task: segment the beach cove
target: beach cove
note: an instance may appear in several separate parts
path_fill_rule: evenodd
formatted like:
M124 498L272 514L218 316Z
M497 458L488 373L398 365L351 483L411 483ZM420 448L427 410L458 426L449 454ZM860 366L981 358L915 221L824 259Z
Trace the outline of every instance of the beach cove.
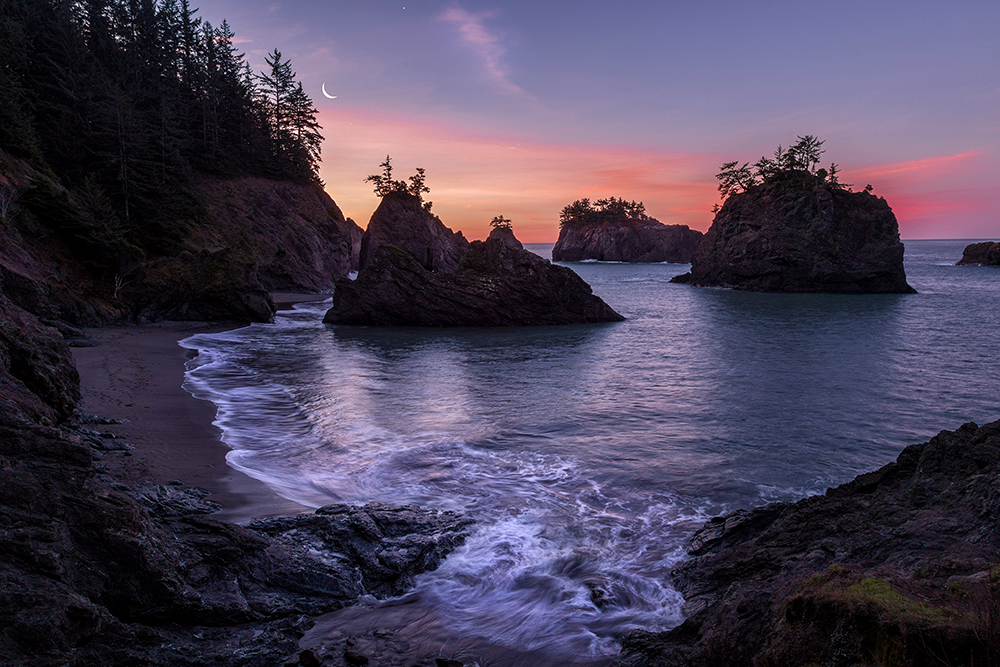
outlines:
M953 345L934 308L978 275L983 291L969 290L969 310L989 312L990 268L959 276L947 260L962 243L908 243L908 274L921 295L871 297L760 295L723 291L695 292L723 309L694 312L650 302L646 292L626 316L644 323L646 336L664 324L648 314L666 312L683 325L670 347L711 343L713 354L724 351L720 322L733 330L732 355L701 371L722 373L743 396L715 396L722 388L696 375L679 377L699 428L682 422L683 400L663 413L664 374L628 367L609 384L594 382L595 366L572 366L574 375L558 371L567 356L546 350L614 350L610 362L639 354L647 367L658 354L612 340L614 333L569 327L531 337L502 333L330 330L316 324L325 308L313 303L279 316L276 331L266 324L184 343L205 351L191 372L204 391L214 382L204 375L234 362L244 375L224 373L236 385L261 390L247 406L226 396L225 383L214 388L226 409L219 415L239 466L308 508L332 502L404 501L470 512L481 528L438 572L419 579L417 593L387 607L369 604L320 622L304 641L318 649L351 633L370 636L394 618L410 645L458 647L466 656L489 655L499 664L560 664L567 660L609 660L617 651L615 639L630 628L665 629L681 621L681 597L664 583L697 526L716 513L817 493L891 460L902 446L926 440L942 423L989 419L993 401L989 326L972 318L961 346ZM664 285L682 266L574 265L602 297L613 300L644 285L691 295L690 288ZM324 381L322 394L290 393L297 368ZM482 396L470 395L458 370L467 365L482 382ZM275 431L262 430L253 410L287 419ZM690 402L700 389L736 413ZM629 446L644 447L642 471L629 467ZM939 382L907 378L915 360L935 360L918 372ZM716 337L692 334L706 311ZM281 405L267 405L268 386L284 387ZM320 351L333 340L340 361L324 361ZM421 390L441 394L419 405L411 403ZM727 358L742 364L742 377L725 370ZM331 409L342 402L380 412ZM698 450L700 441L718 443L715 451ZM586 451L600 451L597 464L585 460ZM747 377L754 368L771 369L766 376ZM491 621L482 604L502 611ZM294 440L272 441L284 428ZM845 409L841 401L849 395L857 407ZM339 369L317 377L313 368ZM601 445L587 450L588 437Z

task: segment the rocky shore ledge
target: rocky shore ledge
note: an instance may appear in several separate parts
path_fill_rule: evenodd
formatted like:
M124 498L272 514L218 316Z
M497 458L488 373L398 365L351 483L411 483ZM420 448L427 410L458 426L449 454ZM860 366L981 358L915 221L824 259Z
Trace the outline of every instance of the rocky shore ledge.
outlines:
M456 513L372 503L364 507L330 506L300 516L258 519L243 527L211 518L218 505L206 499L208 492L178 483L125 482L107 473L112 457L128 457L130 446L109 434L110 420L79 415L79 378L68 347L60 333L0 296L0 665L318 665L327 657L342 664L345 656L322 656L299 651L298 642L316 615L344 607L367 595L396 596L408 588L416 574L433 568L464 539L471 521Z
M971 422L954 431L943 431L926 443L905 448L896 461L818 496L734 513L711 520L691 540L689 553L695 557L672 571L673 582L685 597L685 622L667 633L632 632L624 638L616 667L717 666L729 667L815 665L842 667L861 665L1000 665L1000 424L999 420L981 427Z

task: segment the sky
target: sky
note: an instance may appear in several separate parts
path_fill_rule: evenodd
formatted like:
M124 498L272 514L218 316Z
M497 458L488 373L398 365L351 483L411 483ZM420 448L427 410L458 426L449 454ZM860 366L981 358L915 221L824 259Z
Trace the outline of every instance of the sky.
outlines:
M469 0L201 0L199 16L215 24L226 18L252 65L261 71L266 53L279 48L314 100L324 135L321 175L328 193L363 228L379 202L365 179L390 154L397 178L425 167L433 209L445 224L472 239L486 237L492 216L505 215L523 242L554 242L561 208L575 199L613 197L644 201L648 213L662 222L707 231L719 198L714 175L724 161L753 161L809 133L825 140L823 166L835 161L843 170L841 180L860 189L870 183L895 211L903 238L1000 238L1000 3L995 0L822 2L811 0L511 1Z

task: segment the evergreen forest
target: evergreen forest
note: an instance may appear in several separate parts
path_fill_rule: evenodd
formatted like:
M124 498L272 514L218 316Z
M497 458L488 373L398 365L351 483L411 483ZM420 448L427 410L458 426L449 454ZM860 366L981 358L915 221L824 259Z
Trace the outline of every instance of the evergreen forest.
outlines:
M198 16L187 0L0 0L0 149L49 177L36 179L20 203L57 226L62 218L81 243L113 255L164 251L151 245L170 241L172 220L193 217L195 209L189 187L197 176L233 177L258 176L301 183L317 183L322 138L315 107L287 61L276 49L267 56L265 71L256 74L236 46L235 35L225 20L216 26Z

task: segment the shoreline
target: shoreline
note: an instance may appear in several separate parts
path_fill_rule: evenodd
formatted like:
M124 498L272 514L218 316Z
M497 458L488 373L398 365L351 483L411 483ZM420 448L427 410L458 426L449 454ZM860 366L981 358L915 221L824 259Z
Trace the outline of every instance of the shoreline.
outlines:
M113 434L134 448L128 452L105 452L98 463L119 480L131 483L150 481L162 485L176 480L211 492L209 499L224 507L212 517L240 524L259 517L300 514L312 510L280 496L264 483L229 466L225 460L230 448L223 442L221 429L214 424L218 408L213 403L194 397L182 387L187 361L195 357L195 353L178 345L178 341L198 333L217 333L244 326L240 323L168 321L147 325L122 325L87 329L87 336L99 345L71 348L80 379L81 409L84 413L127 422L87 427ZM279 310L291 309L293 304L329 298L327 294L274 293L273 297Z

